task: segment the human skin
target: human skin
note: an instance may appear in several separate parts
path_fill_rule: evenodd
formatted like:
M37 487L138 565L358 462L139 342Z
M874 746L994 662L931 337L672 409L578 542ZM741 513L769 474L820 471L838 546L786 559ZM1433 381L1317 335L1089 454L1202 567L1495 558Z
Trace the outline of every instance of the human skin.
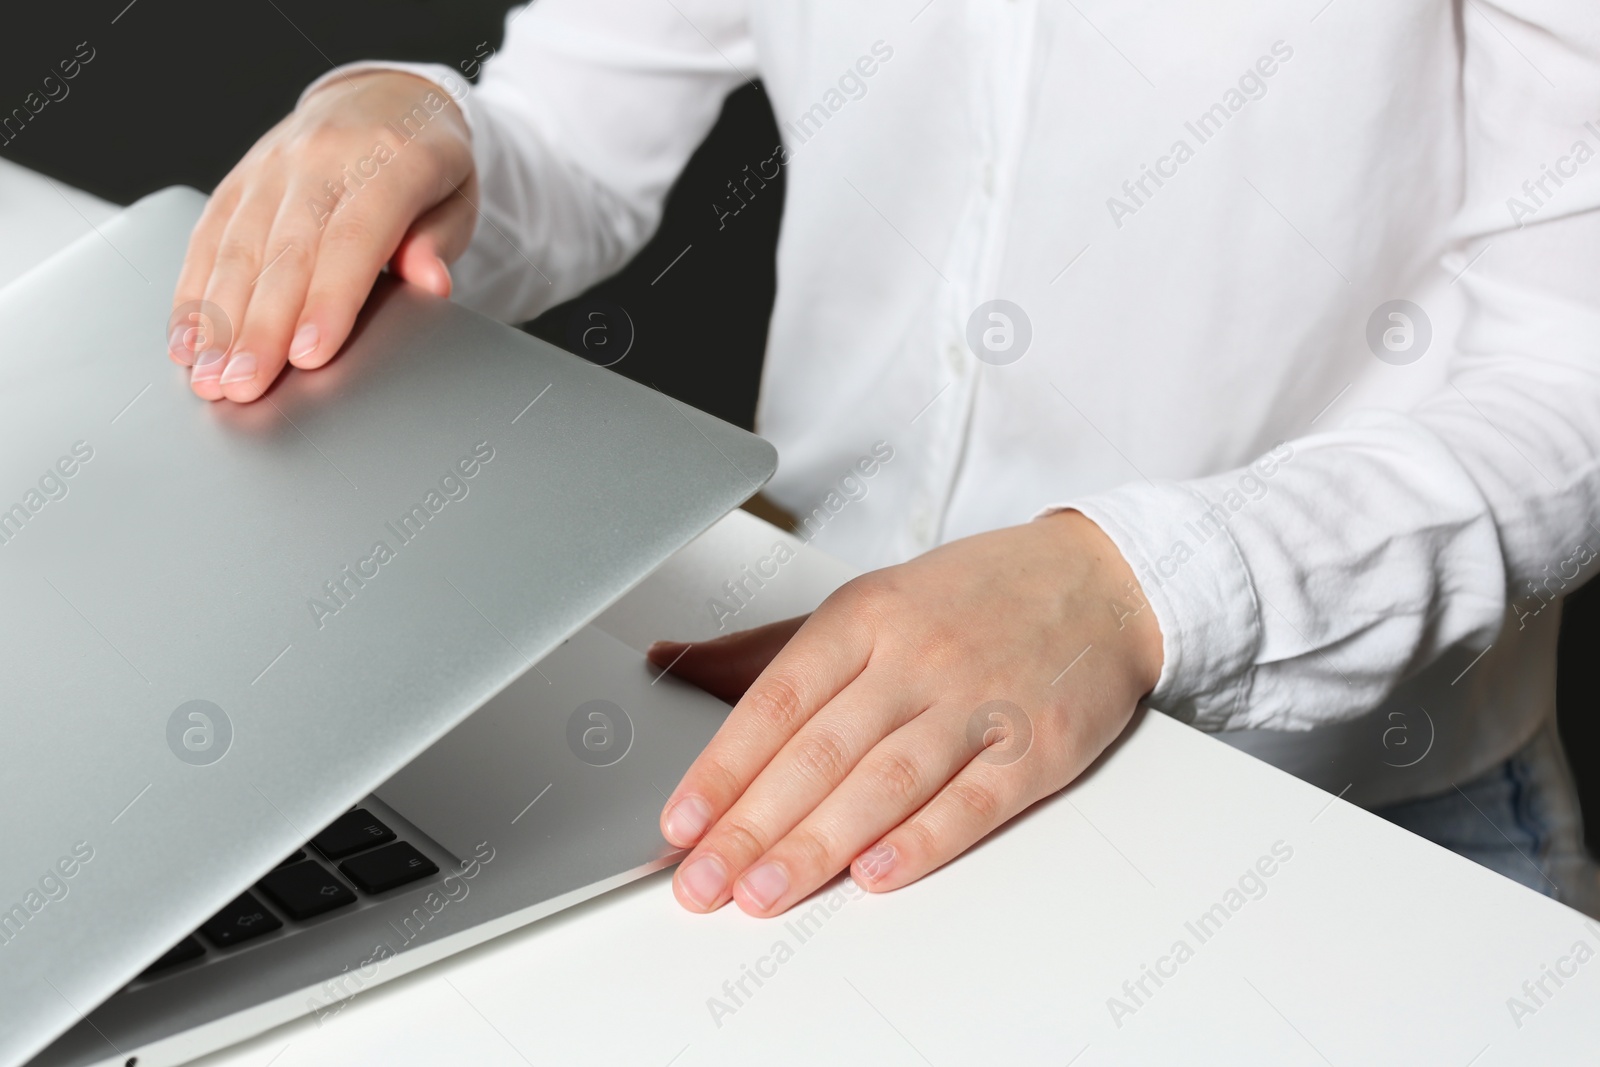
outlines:
M191 387L203 399L257 400L289 363L306 371L326 364L344 343L371 288L386 263L397 276L439 296L449 296L452 282L446 265L466 250L476 219L476 186L468 128L458 108L433 83L403 73L360 73L321 88L263 136L215 189L193 233L175 292L169 356L191 368ZM177 311L200 301L220 310L224 324L178 321ZM415 138L402 141L394 127L421 107L428 120L412 120ZM344 176L364 164L372 177L359 185ZM232 337L226 349L212 343L218 334ZM389 158L380 164L373 157L381 144Z
M1162 671L1162 635L1132 571L1104 532L1080 512L1066 511L952 542L846 584L809 616L689 646L664 642L650 649L651 659L736 704L723 726L677 787L660 816L664 837L691 852L674 877L674 891L685 908L709 912L732 900L752 915L778 915L845 868L869 891L897 889L941 866L1026 807L1073 781L1119 734ZM220 310L232 342L221 348L215 332L176 320L168 347L172 359L191 367L191 388L204 400L254 401L287 366L311 372L335 357L381 269L443 297L451 292L448 264L466 250L476 219L476 183L466 120L432 83L404 74L377 71L334 81L313 94L258 142L216 189L193 233L174 299L174 312L201 300ZM392 150L367 181L341 184L345 169L371 158L378 143ZM426 101L429 119L401 144L392 127Z
M662 813L661 831L672 844L693 849L674 876L674 891L685 908L709 912L731 899L752 916L778 915L847 867L857 883L874 892L899 888L943 865L1029 805L1069 784L1119 735L1160 674L1163 655L1159 628L1126 562L1100 528L1080 513L1067 511L945 544L906 563L867 574L842 587L813 614L692 646L661 643L649 650L652 660L736 703L728 719L673 793Z

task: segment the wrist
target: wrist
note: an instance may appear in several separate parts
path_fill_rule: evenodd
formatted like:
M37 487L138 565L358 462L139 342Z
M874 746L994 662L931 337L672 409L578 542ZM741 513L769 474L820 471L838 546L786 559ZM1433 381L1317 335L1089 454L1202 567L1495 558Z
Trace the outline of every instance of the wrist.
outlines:
M448 87L422 73L386 67L373 67L351 70L312 84L302 95L297 107L302 109L311 103L321 104L335 98L340 91L357 98L372 93L382 107L392 110L399 104L393 120L397 125L414 116L417 107L424 107L430 117L445 116L456 133L465 141L470 141L471 125L460 102Z
M1159 622L1134 570L1111 539L1096 523L1077 510L1062 510L1033 520L1051 527L1061 536L1065 550L1078 566L1066 568L1075 574L1073 596L1076 609L1089 613L1103 612L1103 638L1117 652L1138 700L1148 695L1159 681L1164 663L1164 638Z

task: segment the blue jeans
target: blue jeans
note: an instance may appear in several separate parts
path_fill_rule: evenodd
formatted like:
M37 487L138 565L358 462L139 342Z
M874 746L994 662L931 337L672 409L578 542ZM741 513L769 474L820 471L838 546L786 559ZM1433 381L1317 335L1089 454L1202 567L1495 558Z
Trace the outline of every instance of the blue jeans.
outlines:
M1525 746L1494 767L1446 792L1375 808L1374 813L1418 835L1594 918L1600 918L1600 868L1584 847L1584 818L1553 714Z
M1375 809L1375 814L1478 863L1595 918L1600 918L1600 870L1583 845L1583 821L1574 784L1552 716L1525 747L1479 776L1444 793L1413 799Z

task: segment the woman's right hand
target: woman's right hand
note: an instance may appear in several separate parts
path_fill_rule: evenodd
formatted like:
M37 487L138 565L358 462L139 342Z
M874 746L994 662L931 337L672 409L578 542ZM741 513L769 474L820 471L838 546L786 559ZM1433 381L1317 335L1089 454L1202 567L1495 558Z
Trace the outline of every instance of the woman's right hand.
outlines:
M440 87L408 73L360 72L322 87L260 139L215 189L192 235L175 295L168 351L176 362L192 366L192 390L206 400L251 401L262 395L288 362L305 371L322 366L339 351L380 271L386 264L402 279L447 297L452 283L446 265L464 252L474 229L476 186L469 131L463 114Z

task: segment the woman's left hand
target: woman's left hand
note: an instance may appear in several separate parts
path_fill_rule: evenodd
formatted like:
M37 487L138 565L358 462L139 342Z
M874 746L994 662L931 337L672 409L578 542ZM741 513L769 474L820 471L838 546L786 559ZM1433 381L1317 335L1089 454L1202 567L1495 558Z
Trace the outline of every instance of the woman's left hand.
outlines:
M737 704L662 810L661 829L670 843L693 849L675 873L674 893L691 910L712 911L732 898L750 915L776 916L847 867L862 887L881 892L908 884L952 859L1009 818L1072 781L1117 737L1161 673L1161 631L1128 565L1099 527L1080 513L1069 511L943 545L907 563L861 576L834 593L812 615L689 646L662 642L650 650L651 660Z

